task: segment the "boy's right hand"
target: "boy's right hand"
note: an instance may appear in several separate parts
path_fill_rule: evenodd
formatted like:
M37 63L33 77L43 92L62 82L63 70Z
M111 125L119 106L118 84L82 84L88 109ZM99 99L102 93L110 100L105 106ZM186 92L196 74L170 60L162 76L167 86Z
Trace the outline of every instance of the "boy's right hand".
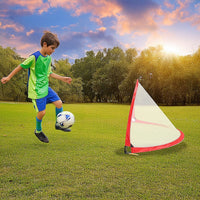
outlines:
M6 83L10 80L8 77L4 77L1 79L1 83L5 84Z

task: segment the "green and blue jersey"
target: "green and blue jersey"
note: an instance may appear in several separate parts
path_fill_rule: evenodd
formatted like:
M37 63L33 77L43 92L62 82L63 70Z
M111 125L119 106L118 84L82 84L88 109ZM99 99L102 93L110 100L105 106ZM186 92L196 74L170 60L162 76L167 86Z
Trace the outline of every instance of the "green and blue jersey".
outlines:
M48 95L48 91L49 81L48 76L52 73L51 68L51 56L44 56L38 51L34 53L22 63L20 65L22 68L27 69L28 69L28 75L29 73L28 80L28 97L32 99L39 99L44 97Z

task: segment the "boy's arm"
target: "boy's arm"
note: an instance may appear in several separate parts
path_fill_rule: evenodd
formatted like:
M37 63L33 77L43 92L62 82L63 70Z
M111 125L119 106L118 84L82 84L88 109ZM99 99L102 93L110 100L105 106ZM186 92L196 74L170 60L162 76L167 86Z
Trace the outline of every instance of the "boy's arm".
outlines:
M60 80L69 84L71 83L72 79L71 77L66 77L58 75L54 73L52 73L51 72L50 77Z
M15 75L21 70L23 69L20 65L14 69L7 77L3 77L1 80L1 81L4 85L6 83Z

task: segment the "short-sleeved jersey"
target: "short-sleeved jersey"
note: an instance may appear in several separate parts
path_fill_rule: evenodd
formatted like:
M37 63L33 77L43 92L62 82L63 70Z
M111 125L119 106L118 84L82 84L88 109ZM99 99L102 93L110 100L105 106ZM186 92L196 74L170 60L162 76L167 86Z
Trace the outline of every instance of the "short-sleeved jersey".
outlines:
M34 53L22 63L20 65L22 68L27 69L28 69L28 97L32 99L39 99L44 97L47 96L48 92L49 80L48 78L51 73L52 73L51 68L51 56L44 56L38 51Z

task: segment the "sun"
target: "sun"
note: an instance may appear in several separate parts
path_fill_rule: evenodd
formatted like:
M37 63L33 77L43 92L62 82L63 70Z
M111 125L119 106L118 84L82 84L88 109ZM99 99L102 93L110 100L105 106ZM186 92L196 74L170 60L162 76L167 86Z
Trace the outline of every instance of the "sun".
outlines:
M177 46L173 45L163 45L163 49L165 53L170 54L180 55L181 54L180 50Z

